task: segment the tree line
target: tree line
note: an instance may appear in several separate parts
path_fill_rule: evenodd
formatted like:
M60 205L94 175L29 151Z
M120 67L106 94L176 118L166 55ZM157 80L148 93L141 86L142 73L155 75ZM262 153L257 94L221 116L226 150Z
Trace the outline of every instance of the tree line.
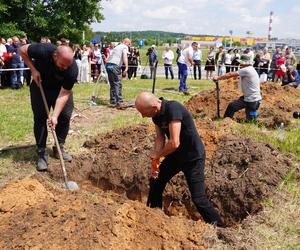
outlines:
M39 41L41 37L48 37L54 40L62 37L66 37L72 41L77 42L82 42L82 33L85 31L87 38L92 38L93 34L89 26L93 22L99 22L104 19L104 18L101 12L101 0L9 0L0 0L0 24L1 22L0 36L5 37L11 37L15 35L22 36L25 34L33 41Z

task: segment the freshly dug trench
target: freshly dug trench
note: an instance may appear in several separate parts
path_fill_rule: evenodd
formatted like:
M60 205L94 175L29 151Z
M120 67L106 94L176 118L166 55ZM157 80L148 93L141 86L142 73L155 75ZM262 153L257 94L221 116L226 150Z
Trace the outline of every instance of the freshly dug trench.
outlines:
M292 164L290 160L268 144L255 142L250 139L244 138L238 135L220 135L210 141L210 148L215 149L206 165L206 180L208 197L219 211L227 224L232 225L241 221L249 214L257 213L261 208L260 202L271 194L291 168ZM125 194L130 199L143 201L148 191L148 180L150 164L148 155L153 144L153 128L148 126L139 126L116 130L86 143L85 146L90 148L92 154L75 159L68 167L70 178L77 181L88 179L95 185L103 189ZM191 202L189 192L183 174L178 174L168 184L164 193L166 214L175 215L181 214L193 219L201 218L195 210ZM210 128L216 129L207 122L202 124L207 134ZM56 166L51 172L55 173Z

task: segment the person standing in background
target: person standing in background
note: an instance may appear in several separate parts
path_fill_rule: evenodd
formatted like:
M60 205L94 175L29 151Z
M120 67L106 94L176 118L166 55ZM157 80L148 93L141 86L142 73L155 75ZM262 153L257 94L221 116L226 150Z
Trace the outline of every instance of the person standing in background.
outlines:
M232 59L232 64L231 62L232 66L232 71L236 71L238 70L239 62L241 55L240 57L239 51L238 49L234 49Z
M79 44L75 44L73 47L74 59L77 65L78 69L77 83L78 82L80 82L81 76L80 77L81 71L81 63L82 55L81 57L82 52Z
M23 77L23 72L22 70L18 70L24 67L24 63L21 59L20 52L19 54L20 42L19 37L15 36L12 39L12 45L8 47L8 53L12 54L11 55L11 68L16 70L11 72L11 88L16 89L23 87L21 78Z
M80 78L80 82L84 82L86 83L90 81L90 70L91 70L89 58L90 53L89 49L90 48L85 45L83 45L83 48L81 56L81 66L80 73L81 71Z
M206 79L212 78L212 72L216 71L215 70L215 60L214 62L215 55L214 48L212 47L210 47L210 50L207 55L205 67L206 73Z
M109 80L110 86L110 107L115 108L113 107L120 108L122 107L123 100L122 93L122 76L125 77L128 71L128 47L130 46L131 42L130 38L125 38L122 43L121 43L113 49L111 56L107 59L106 68ZM123 64L125 68L124 67L123 74L121 68Z
M221 46L218 48L218 52L216 54L215 61L215 65L217 69L217 75L219 76L225 73L226 72L222 72L222 68L225 67L225 53L223 51L223 46Z
M293 66L296 62L296 58L293 52L292 53L292 49L293 48L289 47L287 48L286 49L285 57L286 59L286 66L292 65Z
M201 68L202 54L202 50L201 52L200 47L199 44L196 50L194 50L193 55L193 60L194 64L193 67L194 79L197 80L197 79L200 80L201 78ZM197 76L197 70L198 72L198 79Z
M225 62L226 73L230 72L231 71L232 57L232 49L229 49L225 54L225 59L224 64Z
M165 76L167 80L168 78L168 70L170 73L172 81L174 79L174 75L172 67L172 63L174 58L174 54L172 50L171 50L169 46L166 46L164 52L163 50L162 58L164 62Z

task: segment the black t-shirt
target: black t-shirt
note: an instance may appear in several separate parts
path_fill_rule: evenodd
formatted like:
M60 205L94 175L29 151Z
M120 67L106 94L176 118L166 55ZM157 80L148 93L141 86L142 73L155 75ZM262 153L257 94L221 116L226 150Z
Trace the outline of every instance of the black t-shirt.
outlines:
M170 138L169 129L169 123L172 121L177 120L181 121L180 144L176 151L166 157L170 157L177 162L181 163L190 162L199 159L204 159L205 155L204 145L203 144L198 133L191 115L185 107L181 104L175 101L169 101L162 99L162 104L160 112L157 116L152 118L153 122L160 128L164 135Z
M41 73L42 84L45 89L59 89L62 87L67 90L72 90L73 86L76 81L78 73L78 68L74 59L73 62L69 67L69 68L63 71L59 70L56 66L53 60L53 54L57 47L52 44L44 44L41 43L37 44L29 45L28 49L28 53L29 57L33 59L34 67Z

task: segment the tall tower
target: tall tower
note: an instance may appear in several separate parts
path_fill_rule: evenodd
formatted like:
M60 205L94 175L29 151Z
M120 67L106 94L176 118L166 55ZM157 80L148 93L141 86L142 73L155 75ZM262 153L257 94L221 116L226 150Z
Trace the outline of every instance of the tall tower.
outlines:
M269 41L272 37L272 29L273 17L273 13L274 15L273 11L270 12L269 25L268 35L268 39Z

